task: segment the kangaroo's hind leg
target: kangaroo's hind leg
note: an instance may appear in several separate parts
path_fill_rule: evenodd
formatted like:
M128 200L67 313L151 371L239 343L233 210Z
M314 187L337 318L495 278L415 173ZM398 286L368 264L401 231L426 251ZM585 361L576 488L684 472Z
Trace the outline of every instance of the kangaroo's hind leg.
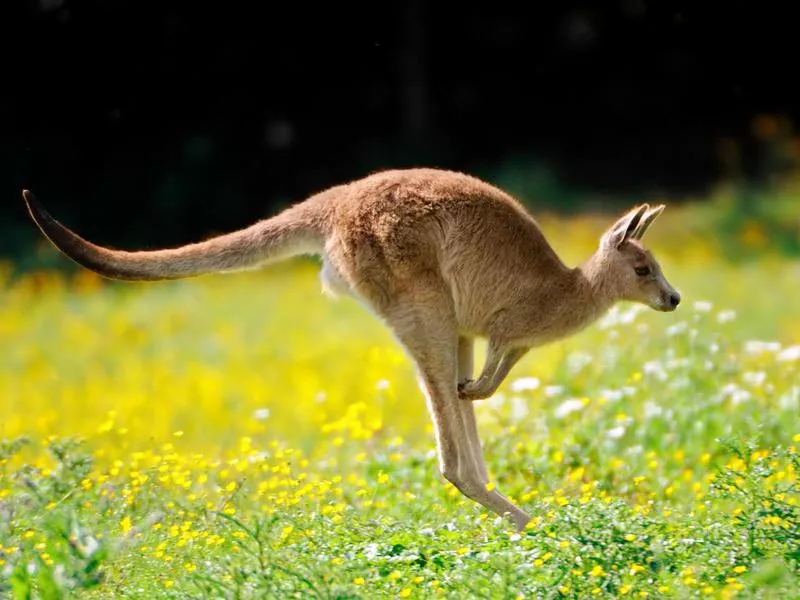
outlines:
M529 520L529 516L494 488L487 489L488 480L476 428L472 403L459 399L457 392L459 353L459 342L451 298L443 282L433 277L427 280L420 278L405 288L406 292L375 308L415 362L433 423L440 470L443 476L466 496L498 514L509 516L520 530Z

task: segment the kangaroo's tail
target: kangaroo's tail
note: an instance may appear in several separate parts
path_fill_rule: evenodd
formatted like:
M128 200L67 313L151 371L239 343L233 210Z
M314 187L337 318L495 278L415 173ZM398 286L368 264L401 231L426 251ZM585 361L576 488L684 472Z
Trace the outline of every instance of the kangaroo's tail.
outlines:
M242 270L257 267L265 263L307 253L318 253L324 244L319 202L308 201L298 204L271 218L260 221L242 230L214 237L204 241L175 248L149 251L124 251L98 246L82 238L61 224L49 214L30 191L24 189L23 196L33 220L45 236L65 255L82 266L111 279L148 281L183 278L209 273Z

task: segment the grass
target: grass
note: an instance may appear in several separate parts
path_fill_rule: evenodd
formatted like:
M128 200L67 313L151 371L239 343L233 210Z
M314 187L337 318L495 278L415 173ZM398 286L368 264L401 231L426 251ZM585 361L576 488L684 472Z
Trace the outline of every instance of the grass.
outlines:
M79 270L70 276L49 271L0 276L0 399L0 595L16 598L439 598L689 598L790 598L800 596L800 310L800 262L765 250L763 237L744 227L740 241L761 244L743 265L727 261L694 215L689 207L665 212L648 235L648 242L685 300L678 312L664 315L624 304L593 327L568 340L533 351L517 366L496 397L476 404L493 483L535 517L523 534L460 495L437 471L432 432L410 363L385 328L352 300L330 301L320 295L315 263L299 261L259 272L153 284L109 284ZM543 228L570 264L589 253L606 219L589 216L565 221L543 217Z

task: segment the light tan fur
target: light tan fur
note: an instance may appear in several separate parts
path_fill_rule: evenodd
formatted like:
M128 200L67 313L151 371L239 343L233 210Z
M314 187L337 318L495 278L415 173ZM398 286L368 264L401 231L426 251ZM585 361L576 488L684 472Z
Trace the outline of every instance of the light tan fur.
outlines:
M414 361L433 422L441 474L468 497L524 527L530 518L496 489L486 489L489 481L471 401L491 396L517 362L531 348L574 334L595 321L619 300L638 302L660 311L674 310L681 298L664 277L657 262L640 240L664 206L639 205L616 221L601 238L595 253L575 269L564 265L536 223L520 203L494 186L462 173L422 168L379 172L350 183L332 187L243 230L173 249L131 252L103 248L86 241L51 218L29 191L22 192L32 217L46 237L72 260L106 277L130 280L162 280L257 267L288 256L309 253L323 256L322 283L328 293L349 293L362 301L386 323ZM474 338L488 339L488 353L480 376L472 380Z

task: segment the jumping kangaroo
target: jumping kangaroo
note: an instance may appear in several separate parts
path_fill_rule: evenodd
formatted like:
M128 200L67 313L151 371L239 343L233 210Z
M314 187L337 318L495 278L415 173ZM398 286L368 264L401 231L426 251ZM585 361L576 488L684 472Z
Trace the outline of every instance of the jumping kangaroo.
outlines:
M322 289L330 295L349 294L361 301L391 329L414 363L433 423L440 473L466 496L500 515L509 516L520 530L531 518L490 484L471 401L490 397L527 350L571 335L590 325L620 300L642 303L658 311L675 311L681 297L665 278L656 260L640 240L664 206L638 205L614 223L601 237L596 252L578 267L567 267L545 238L538 224L520 203L496 187L466 174L444 170L420 168L379 172L346 184L333 186L244 229L173 249L133 252L109 249L90 243L52 218L29 190L22 193L31 216L46 237L71 260L107 278L123 280L162 280L255 268L302 253L322 256ZM473 341L477 337L487 338L488 352L481 374L473 380Z

